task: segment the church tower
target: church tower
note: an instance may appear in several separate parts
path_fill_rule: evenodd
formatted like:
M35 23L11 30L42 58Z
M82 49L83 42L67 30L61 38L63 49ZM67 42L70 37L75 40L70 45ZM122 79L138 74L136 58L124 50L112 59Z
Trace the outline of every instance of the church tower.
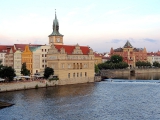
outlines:
M59 24L56 14L56 10L55 12L55 18L53 22L53 32L48 36L49 38L49 45L53 45L51 44L58 45L63 45L63 35L59 33Z

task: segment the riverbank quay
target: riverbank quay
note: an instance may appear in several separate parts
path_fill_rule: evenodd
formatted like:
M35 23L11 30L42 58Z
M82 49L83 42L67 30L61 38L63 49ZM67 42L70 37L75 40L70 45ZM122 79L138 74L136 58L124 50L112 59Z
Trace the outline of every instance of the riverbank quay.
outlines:
M105 78L114 78L116 76L121 74L122 75L126 74L130 74L134 71L135 74L152 73L160 73L160 68L135 68L133 69L113 69L101 70L101 73L102 79Z
M96 76L93 78L86 78L88 77L84 78L76 79L77 80L73 79L57 80L50 80L52 81L43 79L31 80L16 81L8 82L0 82L0 92L14 91L19 90L34 89L34 88L36 89L38 88L49 87L61 85L79 84L82 83L96 82L100 82L101 80L101 76Z
M30 80L27 80L23 81L16 81L7 83L3 82L5 83L0 83L0 92L14 91L19 90L34 89L40 88L43 87L55 86L58 85L58 79L57 81L55 80L51 81L45 80L36 80L34 81Z

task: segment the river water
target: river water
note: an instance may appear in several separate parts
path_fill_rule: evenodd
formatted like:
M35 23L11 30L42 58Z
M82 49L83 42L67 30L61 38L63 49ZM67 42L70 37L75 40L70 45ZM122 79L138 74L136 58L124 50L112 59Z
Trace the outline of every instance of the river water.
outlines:
M109 79L101 82L91 83L73 85L59 86L46 88L18 91L4 93L0 93L0 100L16 104L14 105L0 110L0 120L160 120L160 80L137 80L115 79Z

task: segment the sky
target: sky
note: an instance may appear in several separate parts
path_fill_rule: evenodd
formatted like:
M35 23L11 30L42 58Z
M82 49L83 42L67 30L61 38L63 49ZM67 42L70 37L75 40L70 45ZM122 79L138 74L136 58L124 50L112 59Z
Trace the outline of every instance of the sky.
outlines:
M111 47L115 48L123 47L125 43L129 40L133 47L138 48L146 48L148 52L157 52L160 48L160 0L0 0L0 45L8 45L20 43L30 44L28 43L37 44L49 44L48 35L52 34L52 29L53 21L55 17L55 8L59 24L59 32L64 35L63 40L65 44L69 45L73 45L78 44L82 46L89 46L95 51L103 53L104 52L110 52Z

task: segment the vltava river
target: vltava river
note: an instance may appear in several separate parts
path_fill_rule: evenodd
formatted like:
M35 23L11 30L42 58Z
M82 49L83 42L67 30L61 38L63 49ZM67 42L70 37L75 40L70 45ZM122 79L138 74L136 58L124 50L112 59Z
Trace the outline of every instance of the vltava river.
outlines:
M18 91L4 93L0 93L0 100L8 102L16 104L5 109L0 109L0 120L160 120L160 80L151 80L153 81L147 80L148 81L125 80L125 82L121 79L115 79L111 81L110 80L94 83L90 83L73 85L61 86L46 88Z

